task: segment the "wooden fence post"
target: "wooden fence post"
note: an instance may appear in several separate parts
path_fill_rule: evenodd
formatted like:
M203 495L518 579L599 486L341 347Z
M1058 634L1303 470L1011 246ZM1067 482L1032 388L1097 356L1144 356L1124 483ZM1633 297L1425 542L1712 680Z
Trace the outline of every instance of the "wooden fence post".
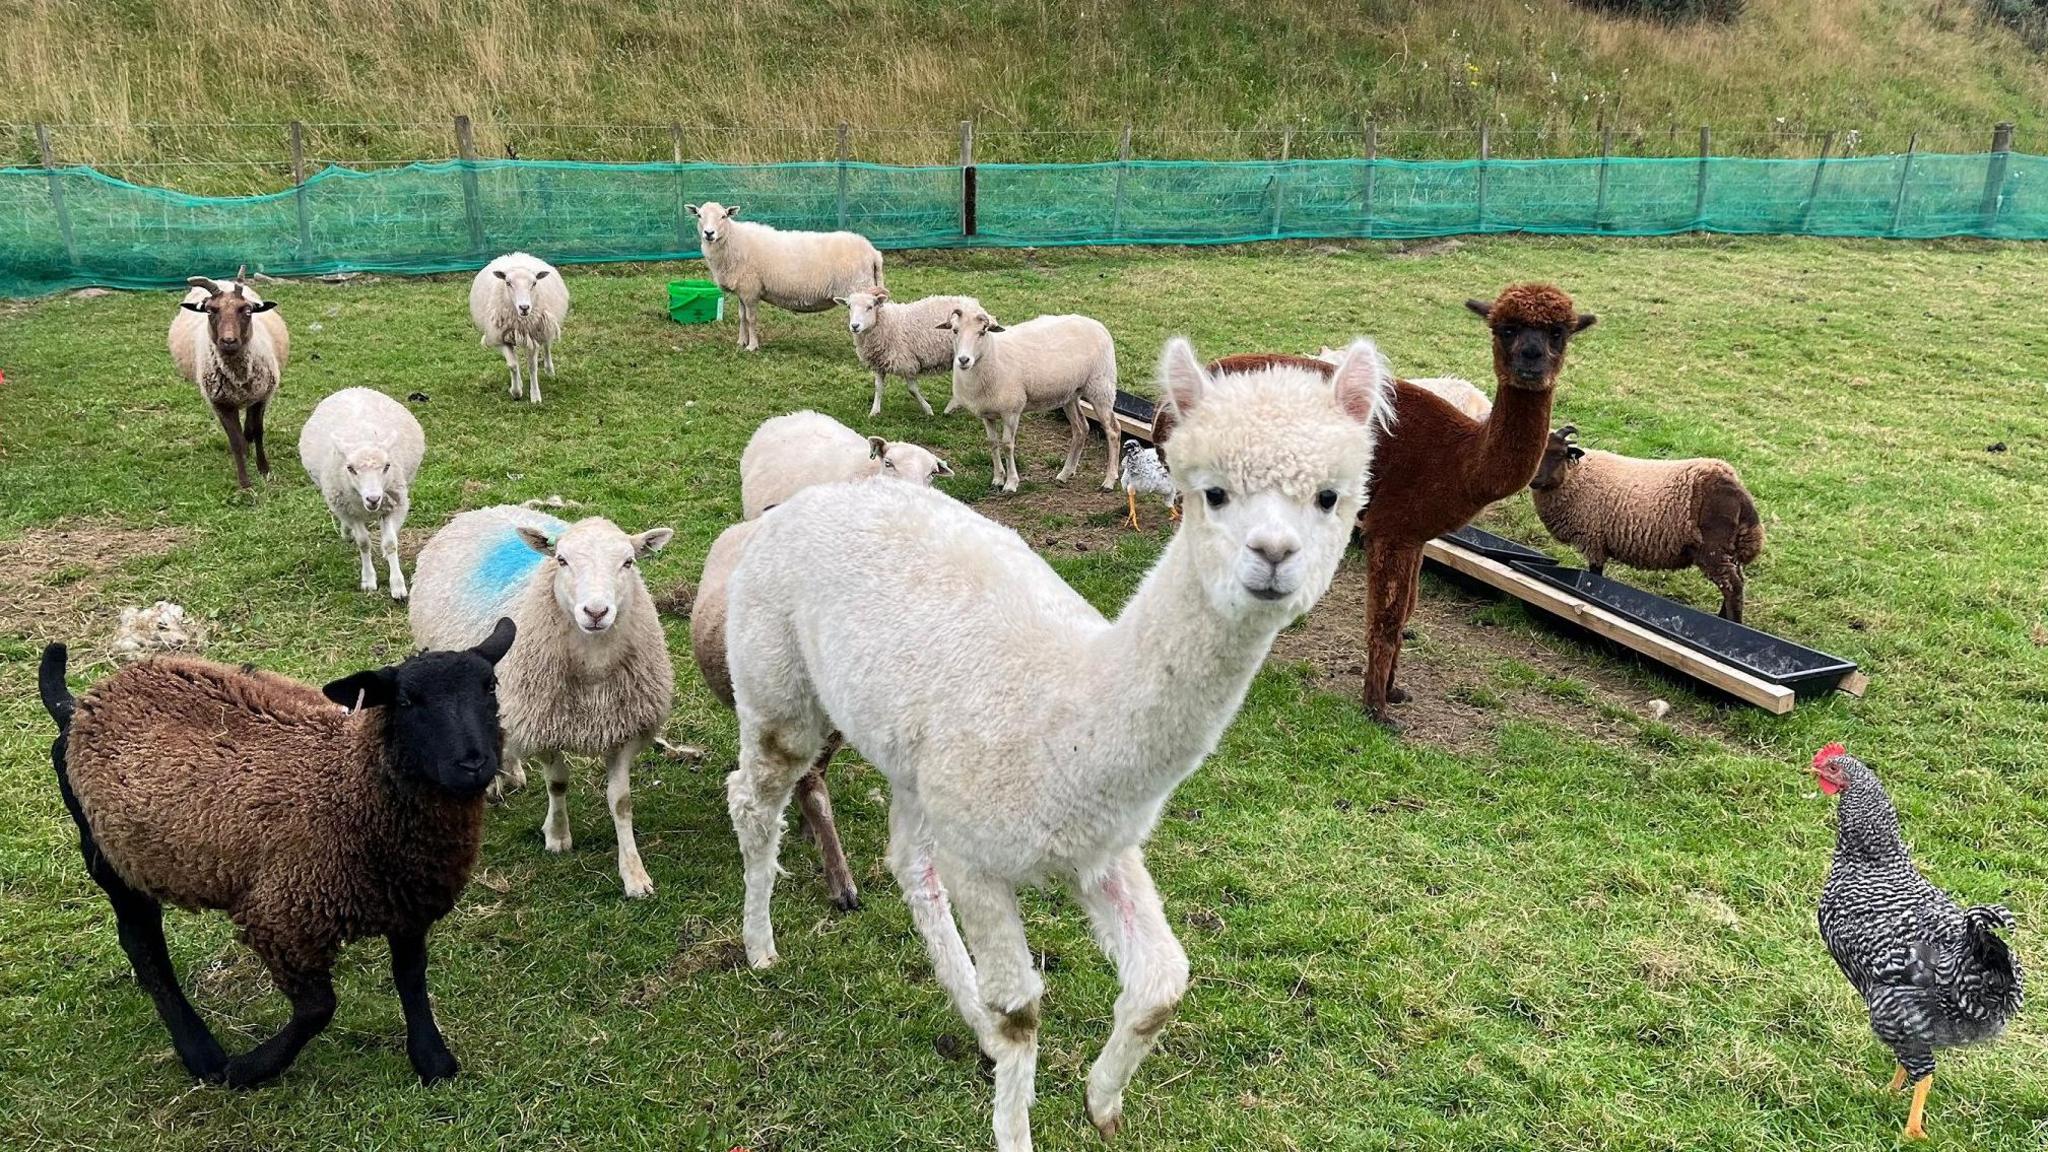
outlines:
M1273 239L1281 235L1287 169L1290 163L1293 128L1291 124L1284 128L1278 167L1274 171L1271 181L1271 214L1269 234Z
M460 162L466 224L472 255L482 256L485 241L479 185L475 165L476 159L471 121L467 115L457 115L454 120Z
M1601 149L1597 180L1596 206L1593 223L1595 233L1605 230L1609 191L1609 162L1612 154L1613 130L1603 124L1601 131Z
M1821 190L1826 168L1832 149L1836 133L1831 130L1825 136L1808 198L1802 210L1797 230L1799 234L1807 234L1811 216Z
M963 237L973 237L977 231L977 176L973 152L973 124L971 118L960 121L960 163L962 184L961 201L961 228Z
M1705 208L1708 195L1710 161L1711 157L1711 126L1701 125L1699 132L1699 157L1695 206L1693 217L1695 230L1705 230Z
M49 191L61 238L65 248L68 263L75 271L78 261L74 233L63 194L62 179L55 164L54 153L47 125L38 122L35 126L35 134L43 167L47 170Z
M683 130L680 123L672 122L669 126L671 145L672 163L675 167L675 197L674 216L675 252L679 256L696 246L696 230L688 208L687 178L681 167L683 163Z
M1980 211L1980 230L1988 232L1994 227L2002 205L2004 188L2013 140L2014 126L2011 122L2001 122L1995 126L1991 151L1988 157L1983 195Z
M1479 153L1476 177L1476 231L1483 233L1487 230L1488 176L1488 166L1490 159L1490 123L1482 123L1479 128Z
M307 260L310 250L310 231L305 186L306 176L305 171L303 137L303 124L295 120L289 123L290 142L294 188L294 200L298 245L298 257L302 265Z
M1363 194L1364 236L1369 239L1374 232L1375 192L1377 158L1377 122L1368 122L1366 129L1366 159L1364 189Z
M1127 194L1126 189L1127 178L1132 155L1132 125L1127 121L1123 128L1118 155L1119 166L1116 174L1111 239L1118 239L1122 237Z
M836 207L838 228L844 230L848 223L848 164L850 153L850 127L847 121L841 120L838 126Z
M1909 145L1902 164L1899 180L1895 190L1894 201L1888 233L1896 238L1903 218L1911 170L1917 151L1917 131L1909 139Z

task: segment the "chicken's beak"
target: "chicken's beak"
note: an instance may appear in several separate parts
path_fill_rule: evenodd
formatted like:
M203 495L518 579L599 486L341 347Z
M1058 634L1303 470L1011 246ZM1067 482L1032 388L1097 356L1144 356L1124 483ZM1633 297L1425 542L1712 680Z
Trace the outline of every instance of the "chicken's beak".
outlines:
M1824 793L1830 796L1840 793L1846 782L1845 777L1832 761L1815 767L1814 772L1819 786Z

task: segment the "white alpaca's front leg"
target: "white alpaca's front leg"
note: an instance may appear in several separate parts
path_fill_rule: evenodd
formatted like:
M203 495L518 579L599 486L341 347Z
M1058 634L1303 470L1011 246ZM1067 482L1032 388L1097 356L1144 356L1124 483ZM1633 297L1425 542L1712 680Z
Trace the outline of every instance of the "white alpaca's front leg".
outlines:
M1043 985L1034 968L1013 886L1006 880L977 873L970 867L951 862L941 856L939 872L950 891L974 964L981 997L994 1022L995 1062L994 1136L998 1152L1029 1152L1032 1146L1029 1112L1034 1099L1038 1026Z
M983 1003L974 966L954 919L946 888L939 877L920 807L908 792L898 792L891 802L887 862L933 964L934 977L949 996L957 1012L972 1030L981 1049L993 1060L999 1047L993 1019Z
M822 746L822 737L802 750L792 748L794 732L785 728L767 734L742 719L739 767L727 777L728 809L741 850L744 878L743 940L753 968L771 967L778 959L772 927L771 904L783 825L782 815L798 782ZM803 751L805 755L789 755L793 751Z
M557 751L541 757L543 774L547 782L548 806L543 828L545 848L552 853L568 853L572 847L571 828L566 806L569 773L566 757Z
M642 898L653 895L653 885L639 854L632 822L632 801L630 787L630 767L646 743L635 739L614 752L608 765L607 800L614 824L618 856L618 867L626 897Z
M1123 1092L1141 1061L1152 1049L1161 1030L1172 1020L1189 980L1188 960L1165 919L1161 899L1136 846L1127 849L1098 877L1077 883L1075 893L1090 915L1093 934L1108 956L1116 962L1122 991L1116 1003L1113 1031L1088 1076L1086 1103L1088 1117L1106 1140L1122 1127Z
M408 595L408 588L401 564L399 541L399 526L403 521L408 505L405 496L399 496L392 512L383 519L381 526L381 550L387 562L390 597L394 600L405 600Z

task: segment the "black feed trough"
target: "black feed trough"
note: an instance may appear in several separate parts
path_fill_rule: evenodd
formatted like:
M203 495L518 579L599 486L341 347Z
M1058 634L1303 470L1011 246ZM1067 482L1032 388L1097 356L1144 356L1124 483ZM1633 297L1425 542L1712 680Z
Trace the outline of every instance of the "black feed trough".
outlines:
M1549 562L1520 559L1509 562L1512 568L1715 659L1803 696L1824 695L1857 669L1852 662L1768 634L1587 571Z
M1154 423L1157 408L1153 401L1118 389L1115 396L1115 410L1120 415L1150 426Z
M1443 539L1447 539L1470 551L1500 562L1511 564L1518 561L1538 563L1552 563L1552 557L1541 551L1504 537L1468 525L1444 535Z

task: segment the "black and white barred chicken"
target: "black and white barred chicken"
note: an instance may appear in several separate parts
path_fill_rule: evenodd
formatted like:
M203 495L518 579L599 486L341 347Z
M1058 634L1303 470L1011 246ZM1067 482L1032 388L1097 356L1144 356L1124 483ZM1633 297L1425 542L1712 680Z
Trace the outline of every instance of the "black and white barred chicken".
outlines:
M1134 439L1126 439L1123 445L1120 475L1122 485L1126 491L1129 513L1126 523L1134 530L1140 529L1136 499L1139 492L1162 496L1168 507L1171 520L1179 520L1178 494L1166 465L1156 448L1144 446Z
M1892 1084L1894 1092L1911 1080L1915 1087L1904 1138L1924 1139L1924 1112L1938 1049L1995 1039L2020 1008L2023 996L2021 963L1997 932L2015 928L2011 914L2000 904L1963 908L1919 874L1901 837L1897 812L1873 770L1834 743L1815 754L1812 768L1824 793L1838 797L1838 840L1818 911L1819 932L1843 973L1867 1002L1872 1030L1893 1052L1899 1065Z

